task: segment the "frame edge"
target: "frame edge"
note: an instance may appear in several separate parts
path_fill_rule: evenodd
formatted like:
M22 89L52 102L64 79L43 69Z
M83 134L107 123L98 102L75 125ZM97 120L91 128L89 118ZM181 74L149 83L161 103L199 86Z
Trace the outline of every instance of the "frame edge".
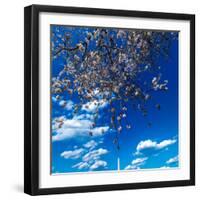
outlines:
M190 15L190 177L191 185L195 185L195 15Z
M32 183L31 167L32 163L31 162L31 32L32 8L33 7L29 6L24 8L24 192L28 194L32 194L32 186L31 181Z

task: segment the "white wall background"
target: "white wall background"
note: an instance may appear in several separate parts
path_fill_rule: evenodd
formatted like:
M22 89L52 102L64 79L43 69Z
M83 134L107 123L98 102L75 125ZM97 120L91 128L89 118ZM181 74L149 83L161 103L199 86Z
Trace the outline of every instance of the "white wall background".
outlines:
M83 200L118 199L153 199L155 200L160 199L165 200L178 198L179 199L197 199L200 194L200 136L198 132L200 131L200 123L197 121L200 120L200 91L200 68L197 67L200 63L199 56L200 48L197 44L200 44L200 26L198 26L200 15L200 5L199 0L167 0L163 1L159 0L84 0L54 0L48 1L42 0L28 1L18 0L6 0L1 1L0 20L0 93L0 179L0 199L18 199L22 200L34 198L41 199L67 199L74 200L79 199ZM196 160L196 186L168 188L156 189L137 190L106 192L78 194L53 195L47 196L33 197L23 194L23 7L31 4L38 4L74 6L93 7L119 9L141 10L152 11L187 13L196 14L196 87Z

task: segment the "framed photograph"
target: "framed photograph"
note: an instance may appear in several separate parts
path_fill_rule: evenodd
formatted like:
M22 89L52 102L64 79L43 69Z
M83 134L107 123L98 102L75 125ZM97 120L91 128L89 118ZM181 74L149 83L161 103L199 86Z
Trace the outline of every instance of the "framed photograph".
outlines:
M25 73L24 166L24 192L32 195L101 191L178 186L195 185L195 16L190 14L184 14L149 12L54 6L33 5L25 8Z

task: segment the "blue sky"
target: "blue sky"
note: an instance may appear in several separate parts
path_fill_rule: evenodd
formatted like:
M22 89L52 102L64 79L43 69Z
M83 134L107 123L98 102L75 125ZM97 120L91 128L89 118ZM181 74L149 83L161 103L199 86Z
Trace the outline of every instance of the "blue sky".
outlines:
M95 102L89 102L81 107L80 111L74 115L72 115L75 105L78 101L76 95L72 97L64 93L59 99L56 99L56 94L52 94L52 139L51 143L52 147L51 172L56 173L81 172L96 171L117 170L117 158L120 158L120 170L132 170L166 168L178 167L178 77L178 40L172 40L168 59L161 57L157 60L157 65L161 66L162 79L168 80L168 92L152 92L152 100L148 102L148 115L145 117L137 110L132 109L131 102L128 106L128 111L127 119L130 123L132 128L130 130L124 129L119 137L120 150L117 150L116 146L113 142L116 132L109 127L107 122L109 105L107 102L103 102L100 108L97 126L93 128L93 136L89 136L88 132L92 122L92 117L94 116ZM52 60L52 77L58 76L65 62L62 56ZM77 27L73 32L75 36L72 43L74 44L83 39L83 36L86 29ZM65 26L59 27L53 24L52 29L53 31L59 28L61 37L65 31L71 31L69 27ZM55 128L59 120L65 123L59 128ZM159 110L155 108L156 103L160 103L161 109ZM144 80L148 77L145 75L140 79Z

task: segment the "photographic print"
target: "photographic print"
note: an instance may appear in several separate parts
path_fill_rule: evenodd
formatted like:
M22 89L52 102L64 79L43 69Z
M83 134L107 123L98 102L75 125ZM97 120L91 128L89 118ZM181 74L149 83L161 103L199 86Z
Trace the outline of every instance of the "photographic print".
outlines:
M134 29L103 27L69 26L52 24L50 28L51 58L51 104L51 174L114 172L138 170L168 170L179 167L179 156L178 103L178 67L179 31Z
M24 35L24 70L25 74L24 95L24 192L31 195L70 193L119 190L164 187L195 185L195 15L185 14L138 11L38 5L32 5L25 8Z

